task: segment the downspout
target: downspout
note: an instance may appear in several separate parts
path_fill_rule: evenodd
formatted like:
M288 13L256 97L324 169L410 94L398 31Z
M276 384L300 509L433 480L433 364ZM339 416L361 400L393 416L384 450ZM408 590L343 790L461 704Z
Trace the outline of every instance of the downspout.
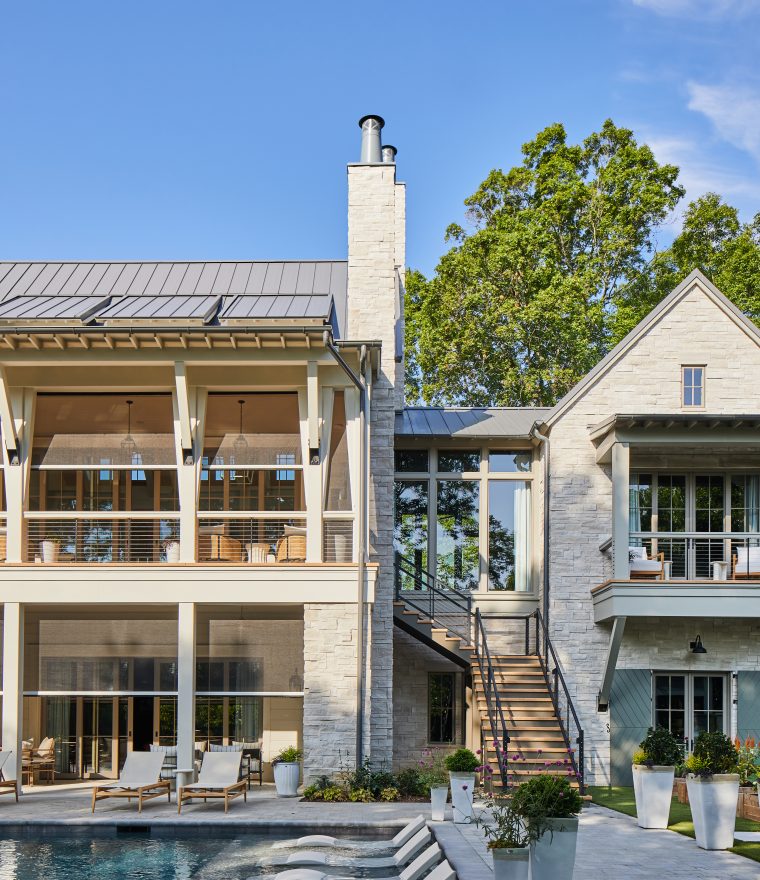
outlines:
M550 487L550 437L546 434L542 434L537 425L535 425L532 432L533 436L543 444L544 450L543 535L543 615L546 634L549 630L549 622L550 560L549 552L550 542L550 502L551 498Z
M331 341L329 332L325 331L323 339L326 348L359 391L360 405L360 451L360 478L356 493L358 518L357 579L357 675L356 716L356 769L362 765L363 759L364 666L365 587L367 518L365 504L365 488L368 477L366 454L366 418L367 390L364 375L364 366L367 354L366 345L360 347L360 371L359 376L354 372Z

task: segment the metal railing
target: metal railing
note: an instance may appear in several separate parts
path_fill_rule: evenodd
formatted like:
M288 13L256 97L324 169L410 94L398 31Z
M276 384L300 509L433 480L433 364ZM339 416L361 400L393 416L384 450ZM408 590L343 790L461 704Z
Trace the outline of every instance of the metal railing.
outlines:
M179 561L179 514L155 513L73 513L46 513L26 513L26 559L28 563L51 564L151 564Z
M351 563L354 559L353 545L354 523L353 517L345 518L330 517L323 520L322 560L326 563Z
M714 532L655 532L631 531L629 543L630 547L645 547L649 559L659 559L661 553L664 564L664 579L702 579L725 580L737 577L745 578L755 576L760 580L760 533Z
M479 609L475 610L475 640L476 656L483 683L485 699L492 740L496 754L502 784L505 788L509 786L509 747L510 739L499 691L495 678L495 672L487 642L487 635ZM487 748L483 748L484 761L487 753Z
M439 587L433 576L396 551L395 558L395 586L396 598L402 600L411 608L417 611L425 618L439 623L468 644L472 644L474 633L474 616L472 610L472 597L470 593Z
M556 717L559 723L568 753L569 759L577 778L581 794L585 792L584 771L584 734L556 654L540 611L537 609L531 616L535 621L535 646L554 707Z
M264 514L245 516L237 512L198 513L197 561L201 563L262 564L304 563L306 559L306 523L305 514L296 514L286 517L279 513L273 516Z

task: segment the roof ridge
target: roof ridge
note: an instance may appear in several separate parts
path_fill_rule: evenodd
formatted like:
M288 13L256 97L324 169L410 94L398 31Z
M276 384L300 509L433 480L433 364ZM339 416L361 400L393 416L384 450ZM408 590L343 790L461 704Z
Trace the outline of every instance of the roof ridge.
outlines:
M205 264L212 263L227 264L258 263L348 263L347 258L337 259L328 259L324 258L314 259L290 258L286 259L113 259L107 260L99 259L10 259L0 260L0 265L19 265L23 264L34 265L112 265L116 264L133 265L149 265Z

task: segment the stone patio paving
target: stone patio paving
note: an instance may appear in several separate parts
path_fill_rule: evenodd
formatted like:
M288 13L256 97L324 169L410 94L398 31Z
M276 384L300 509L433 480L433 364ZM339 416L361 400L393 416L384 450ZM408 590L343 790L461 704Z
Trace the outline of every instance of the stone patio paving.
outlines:
M297 799L277 799L273 786L254 787L248 794L248 802L234 801L226 817L219 802L186 806L179 817L175 803L157 799L147 803L141 816L123 800L99 802L94 817L90 811L91 784L27 788L18 805L6 796L0 800L0 825L9 833L27 830L40 835L46 827L67 826L70 833L76 825L84 832L94 825L104 830L117 824L155 825L170 833L171 826L215 825L233 829L280 824L299 830L307 827L340 834L373 826L383 838L420 813L429 818L429 806L417 803L343 804L304 803ZM731 853L701 851L693 840L673 832L638 829L634 819L593 804L582 810L575 880L759 880L760 864ZM475 826L459 826L449 822L435 824L435 834L461 880L493 880L492 863L481 831Z

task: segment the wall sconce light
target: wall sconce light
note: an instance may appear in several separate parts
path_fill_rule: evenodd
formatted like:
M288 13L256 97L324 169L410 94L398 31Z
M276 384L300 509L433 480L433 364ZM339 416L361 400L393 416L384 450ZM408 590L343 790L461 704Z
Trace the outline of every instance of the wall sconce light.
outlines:
M690 651L695 654L706 654L707 652L705 648L702 643L701 635L697 634L696 639L690 643Z

